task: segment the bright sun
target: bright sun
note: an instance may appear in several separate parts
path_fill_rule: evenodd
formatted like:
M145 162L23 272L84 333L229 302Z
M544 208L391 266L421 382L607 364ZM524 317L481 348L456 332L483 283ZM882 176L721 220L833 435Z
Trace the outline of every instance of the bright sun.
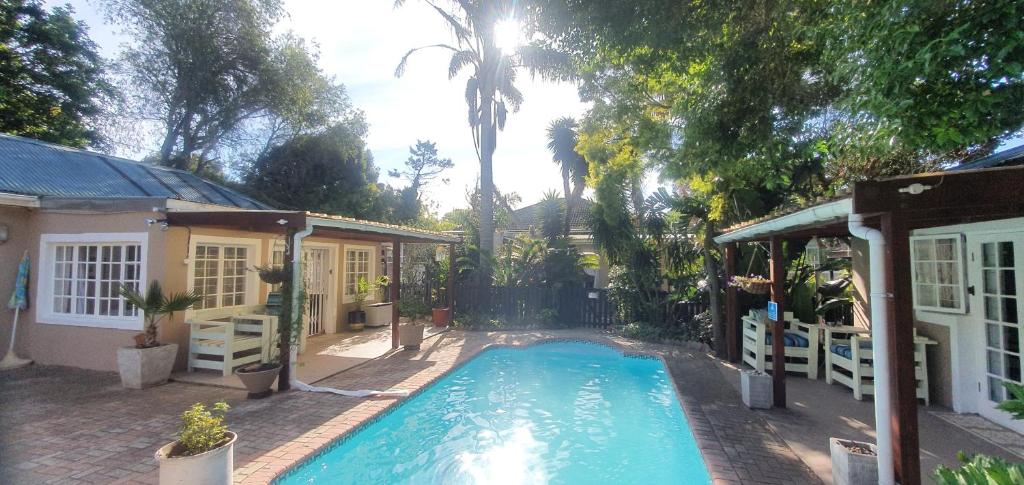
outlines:
M496 22L494 29L494 37L496 46L505 54L509 54L513 52L522 45L523 37L521 27L518 21L511 19L506 19Z

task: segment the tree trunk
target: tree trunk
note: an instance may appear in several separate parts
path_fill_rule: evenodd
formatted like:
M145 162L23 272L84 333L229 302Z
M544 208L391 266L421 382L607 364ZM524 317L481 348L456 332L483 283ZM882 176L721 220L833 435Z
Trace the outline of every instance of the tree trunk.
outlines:
M713 239L715 228L713 221L706 220L703 242L703 253L705 269L707 276L709 295L709 307L713 328L713 344L716 354L721 358L725 358L727 351L725 325L721 299L722 286L719 276L719 265L714 256L715 243Z
M574 203L570 194L570 185L568 173L563 170L563 190L565 205L564 225L563 230L563 236L567 238L569 236L571 229L571 220Z
M492 165L496 144L496 127L493 112L493 105L494 89L485 87L482 98L481 127L480 218L480 254L481 284L487 286L491 285L491 270L488 259L494 252L494 194Z

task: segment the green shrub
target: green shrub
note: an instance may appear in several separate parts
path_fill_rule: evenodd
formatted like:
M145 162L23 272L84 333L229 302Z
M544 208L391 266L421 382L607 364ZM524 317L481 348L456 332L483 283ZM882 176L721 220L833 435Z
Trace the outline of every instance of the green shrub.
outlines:
M941 485L1016 485L1024 483L1024 464L1010 464L1003 459L981 455L967 456L962 452L958 454L958 459L962 465L956 470L941 466L935 471L935 479Z
M202 403L196 403L183 413L181 426L178 435L179 442L184 449L183 455L188 456L200 454L211 450L222 444L226 438L227 427L223 423L225 415L229 407L226 402L221 401L214 404L211 409L207 409Z
M413 296L403 296L399 302L399 310L400 316L409 318L413 320L423 318L431 313L431 308L424 302L422 298Z

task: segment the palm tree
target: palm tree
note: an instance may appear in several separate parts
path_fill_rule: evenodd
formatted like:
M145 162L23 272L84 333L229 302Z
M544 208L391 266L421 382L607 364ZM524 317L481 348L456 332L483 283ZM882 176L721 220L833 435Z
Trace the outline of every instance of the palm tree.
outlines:
M570 117L562 117L551 122L547 130L548 142L547 147L552 153L552 160L560 166L563 182L563 193L566 199L566 206L563 231L564 237L569 235L572 215L582 196L589 167L585 158L576 151L577 139L577 125L576 120Z
M481 168L480 179L480 258L489 257L494 251L494 207L493 156L496 149L497 131L503 129L509 112L517 112L523 100L522 94L514 85L518 69L524 68L550 79L563 79L567 77L563 68L568 65L567 56L538 46L520 46L514 49L498 45L495 27L501 22L515 22L518 2L511 0L448 0L449 8L443 7L433 0L422 0L441 16L454 36L455 44L439 43L410 49L402 58L394 74L401 77L411 54L424 49L440 49L452 52L448 70L450 80L469 67L472 71L466 85L465 94L468 110L468 119ZM489 273L482 275L482 281L490 282ZM396 0L395 7L403 5L406 0Z
M174 312L185 311L203 299L201 295L195 292L181 292L165 296L158 281L153 280L144 296L133 288L128 286L121 287L120 294L128 304L142 311L145 319L145 338L140 348L158 347L157 336L158 323L165 315L172 316Z

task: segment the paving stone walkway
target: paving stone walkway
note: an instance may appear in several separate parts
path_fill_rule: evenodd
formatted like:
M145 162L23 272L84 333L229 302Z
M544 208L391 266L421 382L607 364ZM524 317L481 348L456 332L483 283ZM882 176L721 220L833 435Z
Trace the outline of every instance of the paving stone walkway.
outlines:
M246 400L243 391L175 382L142 391L122 389L116 374L65 368L36 366L0 374L0 483L157 483L157 469L152 453L161 445L172 440L180 413L192 403L225 400L233 407L228 416L229 427L240 435L235 447L235 483L267 483L283 471L395 403L398 399L361 399L298 391L255 401ZM394 352L321 381L318 385L349 389L421 388L492 344L524 345L551 338L596 340L630 351L663 355L682 396L684 407L715 483L748 484L821 483L758 414L741 406L736 390L723 380L710 358L697 351L628 341L589 331L550 331L491 333L449 331L428 340L419 352Z

